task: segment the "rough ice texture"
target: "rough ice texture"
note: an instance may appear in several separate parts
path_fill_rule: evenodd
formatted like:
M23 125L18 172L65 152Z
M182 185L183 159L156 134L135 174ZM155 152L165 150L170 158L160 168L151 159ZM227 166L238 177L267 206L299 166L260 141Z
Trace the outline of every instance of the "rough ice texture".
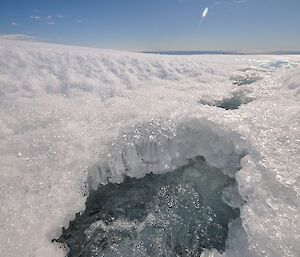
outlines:
M85 185L95 187L108 181L121 182L124 175L140 177L151 171L160 172L168 171L185 163L186 159L197 154L203 155L211 165L224 168L236 166L232 154L248 153L240 162L241 170L232 174L238 183L238 188L224 194L224 200L233 205L238 204L239 199L234 199L234 190L238 190L246 204L242 205L240 219L231 223L225 251L222 256L300 256L299 145L300 140L299 125L299 66L300 56L161 56L35 43L0 40L0 194L0 253L7 257L26 256L65 256L65 250L51 243L51 239L60 236L61 227L66 226L78 211L83 211L87 192ZM228 111L213 104L231 97L238 91L242 96L255 100L247 104L243 104L237 109ZM148 137L134 138L135 130L139 125ZM203 252L203 256L219 256L218 251ZM108 174L102 167L106 164L111 168ZM252 83L242 83L243 78L248 79ZM128 142L122 136L131 137ZM234 84L232 78L240 82ZM99 164L101 171L95 168Z
M213 123L203 119L193 119L191 120L185 120L179 124L174 124L169 120L165 121L155 120L149 123L143 124L139 124L132 128L132 132L122 134L108 151L106 157L102 157L94 166L90 167L88 181L89 187L96 191L99 184L105 184L108 182L121 183L124 176L140 178L149 173L159 174L171 171L182 166L187 165L188 161L198 156L204 157L207 163L211 166L222 169L225 174L231 177L235 177L236 172L240 169L240 158L247 153L247 149L242 148L237 136L233 133L227 133L221 130ZM231 141L235 139L236 145Z

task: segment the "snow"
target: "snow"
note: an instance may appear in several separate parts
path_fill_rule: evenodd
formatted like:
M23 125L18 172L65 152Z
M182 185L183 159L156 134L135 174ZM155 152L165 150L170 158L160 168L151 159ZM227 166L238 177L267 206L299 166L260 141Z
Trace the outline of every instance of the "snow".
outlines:
M0 190L1 194L0 217L0 253L7 257L26 256L64 256L67 250L50 241L60 236L62 227L75 217L75 213L84 210L88 190L109 182L122 182L125 175L141 178L150 172L163 173L184 165L188 159L201 154L211 166L219 168L237 180L238 188L227 189L223 196L225 202L232 206L240 206L240 219L231 222L225 251L221 256L300 256L299 192L299 145L300 140L299 125L299 92L300 87L299 56L216 56L212 55L190 56L168 56L95 49L0 39ZM220 102L230 99L241 97L238 109L228 110L218 107ZM202 256L220 256L216 250L202 252ZM246 203L241 206L236 190ZM240 163L237 157L245 154ZM246 103L243 99L252 99Z

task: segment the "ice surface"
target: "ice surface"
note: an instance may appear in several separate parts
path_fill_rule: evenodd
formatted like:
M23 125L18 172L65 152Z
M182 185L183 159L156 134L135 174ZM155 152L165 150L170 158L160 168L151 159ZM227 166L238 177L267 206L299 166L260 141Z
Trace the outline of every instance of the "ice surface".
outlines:
M230 223L224 256L300 256L299 165L299 88L300 74L298 65L300 58L296 56L165 56L83 48L37 43L0 40L0 190L1 194L0 217L0 253L6 257L27 256L34 257L65 256L67 251L51 241L61 235L61 228L67 226L77 212L84 211L88 190L109 182L122 182L125 176L141 178L150 172L163 173L171 171L187 163L187 159L200 155L204 157L209 165L222 170L236 180L238 186L223 191L223 202L240 208L240 218ZM231 97L237 91L255 100L248 104L242 104L239 109L230 111L198 103L204 101L211 103ZM232 83L231 77L242 74L249 74L253 72L261 78L253 83L241 86ZM216 250L202 252L202 256L221 256ZM247 153L240 163L238 156ZM241 199L247 203L241 206ZM241 197L235 198L237 191ZM261 66L270 63L269 67Z

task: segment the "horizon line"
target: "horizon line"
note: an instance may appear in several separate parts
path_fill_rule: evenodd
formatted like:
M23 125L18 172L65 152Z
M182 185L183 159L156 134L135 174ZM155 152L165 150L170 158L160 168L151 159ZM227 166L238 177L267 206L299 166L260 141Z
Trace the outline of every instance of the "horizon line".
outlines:
M112 48L104 46L84 44L79 44L75 43L73 44L67 43L57 42L50 40L44 40L40 38L26 34L0 34L0 39L5 40L21 41L26 42L44 43L61 45L66 46L73 46L102 49L132 52L151 54L179 55L187 55L208 54L241 55L262 55L266 54L271 55L300 55L300 50L252 50L197 50L156 50L126 49L116 48L112 47Z

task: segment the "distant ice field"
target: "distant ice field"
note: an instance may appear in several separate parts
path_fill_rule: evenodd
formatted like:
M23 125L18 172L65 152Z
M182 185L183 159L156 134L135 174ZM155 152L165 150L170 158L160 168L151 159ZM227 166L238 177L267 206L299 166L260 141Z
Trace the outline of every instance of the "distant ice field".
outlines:
M88 249L87 257L98 251L98 256L149 256L152 252L159 256L208 256L250 256L300 256L300 87L300 56L274 55L212 55L174 56L146 54L0 39L0 257L46 257L77 256L73 247L66 240L64 245L52 241L61 237L63 227L67 230L71 220L90 217L88 207L97 208L98 220L87 218L75 241L84 238L94 242L83 248ZM95 249L99 235L109 238L105 244L101 241L101 249ZM178 234L178 226L188 234L189 238ZM153 245L162 246L154 250Z

